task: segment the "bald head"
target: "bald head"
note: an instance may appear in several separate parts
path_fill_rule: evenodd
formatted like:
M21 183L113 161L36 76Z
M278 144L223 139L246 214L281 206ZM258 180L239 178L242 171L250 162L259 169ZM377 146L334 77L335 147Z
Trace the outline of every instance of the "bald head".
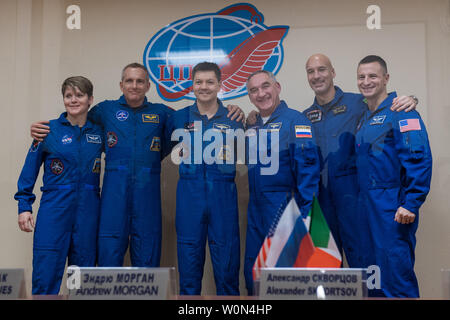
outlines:
M335 76L335 72L333 67L329 58L323 54L317 53L308 58L306 65L306 69L308 81L311 87L315 93L318 100L328 102L329 98L333 99L335 93L333 80Z
M306 68L313 63L319 63L325 65L331 69L333 68L330 60L326 55L319 53L318 53L309 57L306 63Z

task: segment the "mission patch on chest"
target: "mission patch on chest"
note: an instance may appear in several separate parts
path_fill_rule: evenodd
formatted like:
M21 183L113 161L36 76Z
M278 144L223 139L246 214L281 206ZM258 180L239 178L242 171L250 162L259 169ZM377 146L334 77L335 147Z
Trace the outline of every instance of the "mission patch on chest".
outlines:
M145 123L159 123L159 115L157 114L142 114L142 121Z

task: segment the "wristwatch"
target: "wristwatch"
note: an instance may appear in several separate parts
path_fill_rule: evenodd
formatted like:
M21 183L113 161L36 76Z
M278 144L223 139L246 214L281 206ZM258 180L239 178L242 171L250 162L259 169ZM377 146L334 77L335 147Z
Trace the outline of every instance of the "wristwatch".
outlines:
M417 106L419 102L419 100L415 95L411 95L408 97L411 97L415 102Z

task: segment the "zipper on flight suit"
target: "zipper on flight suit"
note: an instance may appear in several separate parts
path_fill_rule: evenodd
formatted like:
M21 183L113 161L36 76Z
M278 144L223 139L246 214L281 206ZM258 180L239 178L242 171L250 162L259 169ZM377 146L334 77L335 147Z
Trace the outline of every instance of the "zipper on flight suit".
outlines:
M76 198L77 199L76 204L75 203L76 208L73 212L72 221L72 228L76 227L75 228L75 233L77 230L77 226L75 226L76 216L78 212L79 208L79 204L81 203L80 198L82 198L81 193L80 195L81 185L80 187L81 182L80 182L82 174L81 170L84 165L82 162L82 152L81 148L82 142L81 138L82 136L82 128L78 126L76 126L77 135L76 140L77 144L76 149L77 147L77 163L76 167L77 175L76 188L75 186Z
M200 115L200 118L202 122L202 149L201 147L202 153L202 163L203 177L204 191L206 196L207 194L207 179L206 170L206 166L205 162L203 158L204 147L203 142L204 144L203 137L205 125L205 120L207 125L209 120L207 117L207 116ZM206 121L205 119L206 117Z
M134 194L130 190L134 189L136 181L136 176L137 156L136 151L137 153L137 117L136 115L141 107L135 108L130 107L131 111L133 130L132 161L130 161L131 168L129 180L131 187L127 189L127 196L126 194L127 202L127 208L128 210L127 219L131 219L135 211L134 205L134 201L132 201ZM131 220L128 220L130 224ZM131 224L130 227L131 229Z

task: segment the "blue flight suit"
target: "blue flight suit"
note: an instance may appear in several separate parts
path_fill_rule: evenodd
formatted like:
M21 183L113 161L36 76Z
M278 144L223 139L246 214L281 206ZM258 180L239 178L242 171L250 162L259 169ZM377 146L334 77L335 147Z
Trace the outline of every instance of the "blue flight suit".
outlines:
M104 130L105 150L105 172L103 182L98 247L98 266L121 267L123 263L123 259L129 244L131 262L134 267L158 267L160 263L161 247L161 206L160 183L161 162L167 149L166 122L173 110L162 104L149 103L146 98L141 107L133 108L128 106L125 97L121 96L119 100L107 100L100 103L89 112L89 116L93 121L102 125Z
M361 94L343 92L339 87L335 86L335 96L332 101L321 107L315 98L313 105L303 112L312 123L315 138L320 150L321 170L321 176L318 200L337 245L340 251L344 250L349 267L356 268L366 267L364 263L365 250L359 247L360 243L360 232L364 233L362 228L365 224L357 213L358 186L356 172L354 143L357 124L366 107Z
M33 142L26 157L25 163L18 181L18 190L14 197L18 202L19 214L26 211L32 212L32 205L36 197L32 192L42 163L44 167L42 194L34 232L33 255L32 294L58 294L67 258L69 265L76 265L82 267L90 267L95 266L98 223L100 207L99 185L101 166L101 155L103 148L102 132L101 128L88 121L83 127L72 126L64 113L57 119L49 121L51 131L42 143Z
M425 200L430 187L432 168L432 158L425 126L420 116L415 110L408 113L391 111L390 107L396 94L391 92L373 113L367 108L358 128L356 136L356 147L358 179L360 190L359 212L366 215L370 229L369 236L363 240L371 246L371 259L368 264L379 265L381 273L381 292L388 297L419 297L419 290L414 270L415 233L418 227L419 209ZM401 224L393 220L396 212L400 205L416 215L415 221L410 224Z
M200 114L196 103L176 112L171 119L171 129L183 133L184 137L172 137L181 141L172 152L172 160L174 155L179 158L179 179L177 187L176 208L176 222L178 265L180 281L180 295L200 295L205 257L205 245L208 240L213 269L217 295L239 295L240 242L237 194L235 182L236 166L236 138L233 137L235 129L241 129L242 138L244 134L242 123L230 120L227 116L228 111L218 99L219 108L215 115L209 119L204 115ZM214 151L211 143L219 143ZM217 135L209 141L208 134ZM246 148L242 143L243 154ZM231 139L226 141L228 135ZM220 158L222 164L218 163ZM203 141L203 137L208 141Z
M320 167L317 147L314 142L310 121L301 113L288 107L282 100L265 124L259 115L255 124L248 127L246 132L247 146L247 158L249 185L248 221L247 228L244 273L248 294L253 296L253 284L252 269L264 240L281 206L294 194L302 215L306 217L312 204L313 196L317 194L320 175ZM268 160L263 154L271 155L277 151L272 149L272 143L274 148L278 147L278 167L275 173L269 171L265 172L261 170L270 168L273 164L267 164ZM279 141L272 141L278 133ZM263 133L267 131L267 142ZM267 154L265 151L267 145Z

